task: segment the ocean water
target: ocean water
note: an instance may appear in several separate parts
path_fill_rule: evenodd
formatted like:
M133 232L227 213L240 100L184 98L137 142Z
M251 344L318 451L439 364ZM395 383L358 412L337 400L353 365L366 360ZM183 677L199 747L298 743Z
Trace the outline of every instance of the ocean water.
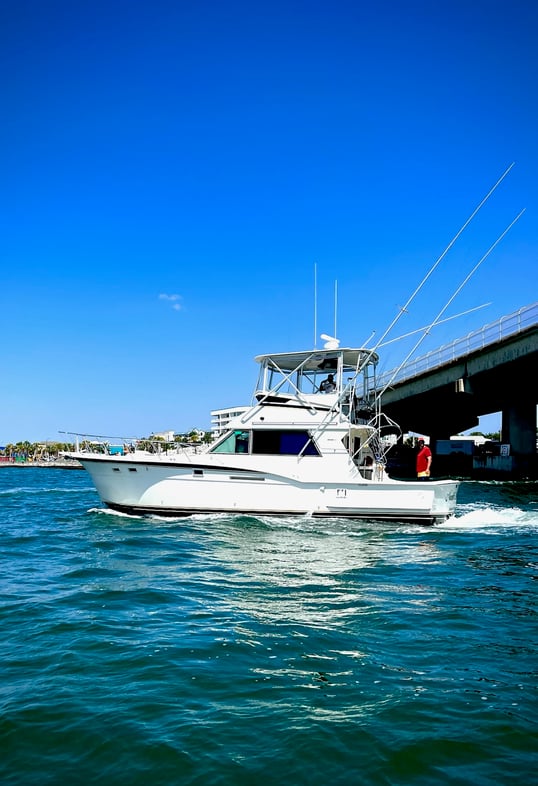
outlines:
M436 527L346 521L217 516L172 520L123 516L104 511L85 471L5 468L0 470L0 785L43 786L59 784L227 786L326 785L538 784L538 622L537 585L538 484L465 483L461 487L456 517Z

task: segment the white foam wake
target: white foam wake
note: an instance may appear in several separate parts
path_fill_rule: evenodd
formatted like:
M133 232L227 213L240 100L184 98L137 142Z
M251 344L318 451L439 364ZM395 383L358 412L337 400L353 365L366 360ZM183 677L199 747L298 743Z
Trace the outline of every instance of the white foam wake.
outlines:
M538 517L534 514L516 507L498 509L489 507L477 508L461 514L450 517L444 522L435 528L439 530L462 530L460 531L493 528L510 528L524 526L531 526L538 527Z

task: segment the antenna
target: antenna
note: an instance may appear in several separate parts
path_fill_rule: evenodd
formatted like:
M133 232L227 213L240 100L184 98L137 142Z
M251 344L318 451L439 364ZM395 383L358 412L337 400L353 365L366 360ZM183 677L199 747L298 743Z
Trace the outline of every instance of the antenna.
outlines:
M337 336L337 284L337 280L335 280L334 291L334 336Z
M317 347L317 265L318 264L314 263L314 349L318 348Z

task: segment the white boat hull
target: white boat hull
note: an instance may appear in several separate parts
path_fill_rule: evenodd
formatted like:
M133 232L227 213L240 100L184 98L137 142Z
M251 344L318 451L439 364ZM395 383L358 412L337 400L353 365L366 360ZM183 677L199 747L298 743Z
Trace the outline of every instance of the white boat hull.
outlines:
M95 457L78 453L77 457L89 473L103 502L111 508L129 513L175 516L209 513L300 515L415 521L430 523L441 521L454 513L458 483L454 481L398 481L387 478L371 481L319 482L231 466L225 467L200 464L154 461L131 461L127 458Z

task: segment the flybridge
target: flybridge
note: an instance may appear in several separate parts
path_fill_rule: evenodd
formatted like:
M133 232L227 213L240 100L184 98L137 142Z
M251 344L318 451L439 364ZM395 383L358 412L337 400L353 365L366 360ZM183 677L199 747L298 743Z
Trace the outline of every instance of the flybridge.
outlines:
M256 399L261 400L264 396L287 395L306 396L309 400L321 393L325 393L338 399L344 392L357 394L356 389L359 379L361 379L360 398L366 398L368 389L375 389L375 368L378 362L378 354L366 348L338 348L289 353L270 354L257 356L255 360L260 364L260 368L256 390ZM330 387L323 386L330 377Z

